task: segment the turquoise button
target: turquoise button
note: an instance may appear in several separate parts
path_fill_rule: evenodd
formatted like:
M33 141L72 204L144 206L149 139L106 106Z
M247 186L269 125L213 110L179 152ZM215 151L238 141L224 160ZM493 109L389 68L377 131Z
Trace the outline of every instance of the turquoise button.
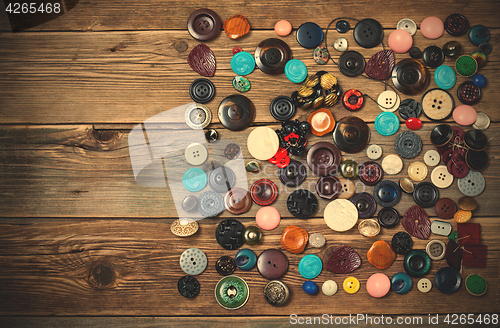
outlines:
M468 36L471 43L477 46L479 46L481 43L486 42L490 39L490 33L489 29L482 25L476 25L470 28Z
M454 69L447 65L442 65L438 67L437 67L434 74L434 79L437 85L442 89L447 90L451 88L455 85L456 79L456 75Z
M301 61L296 59L291 59L286 63L285 68L285 74L289 80L295 83L300 83L304 81L307 76L307 68L305 64Z
M207 176L205 172L201 169L199 168L191 168L184 173L182 180L182 182L184 186L188 191L195 192L200 191L206 186L207 182Z
M255 61L254 57L250 53L241 51L237 53L232 57L231 62L231 70L238 75L247 75L251 73L254 69L256 64Z
M412 286L412 280L410 276L406 273L402 272L399 272L394 275L391 279L391 289L398 294L404 294L410 291L410 290Z
M315 278L321 273L322 269L322 262L320 258L316 255L312 254L308 254L301 259L299 263L299 272L301 276L307 279L313 279Z
M399 119L397 115L392 112L381 112L376 118L375 123L375 127L378 133L384 136L389 136L394 134L398 131L399 127Z
M248 271L255 267L255 266L257 262L257 257L254 251L253 251L249 249L240 249L242 250L238 251L235 257L235 262L238 268Z

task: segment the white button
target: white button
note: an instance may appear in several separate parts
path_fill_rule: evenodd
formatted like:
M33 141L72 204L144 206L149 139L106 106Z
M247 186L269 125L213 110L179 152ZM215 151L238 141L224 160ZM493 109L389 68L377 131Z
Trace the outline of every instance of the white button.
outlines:
M444 258L445 254L445 243L440 240L434 239L436 240L433 240L429 241L426 247L426 252L432 260L440 260Z
M325 222L332 230L341 232L346 231L350 229L357 223L358 217L358 211L355 205L351 201L343 199L336 199L327 205L324 211L324 218Z
M271 158L275 155L279 148L279 139L275 131L268 127L256 127L249 135L247 141L247 147L251 155L255 158L259 160L267 160Z
M446 237L451 233L452 229L452 227L450 223L438 220L434 220L431 225L431 231L432 233L437 235L446 236Z
M424 180L427 176L428 172L427 167L424 163L417 161L412 163L411 163L409 167L408 168L408 175L413 181L417 181L418 182Z
M417 287L420 292L425 293L429 292L432 288L432 283L429 279L425 278L423 278L419 280L417 284Z
M402 159L398 155L392 154L385 156L382 162L382 169L383 169L385 173L392 175L398 174L401 171L403 167L403 163Z
M335 40L333 46L337 51L342 52L346 51L348 47L348 42L346 38L345 38L342 37Z
M408 32L412 36L416 33L417 29L417 25L416 24L412 19L408 18L402 18L397 24L397 29L402 29Z
M395 92L391 90L389 90L382 92L379 96L377 102L379 106L379 107L382 111L386 111L393 112L397 110L400 104L400 100L399 96Z
M375 160L379 159L382 155L382 149L379 145L373 144L375 145L370 145L367 149L367 155L369 159Z
M325 295L330 296L334 295L337 291L338 290L338 286L336 282L332 280L328 280L324 282L322 286L322 291Z
M206 269L207 265L207 258L205 253L201 250L197 248L191 248L186 250L181 254L180 261L180 267L186 274L191 275L197 275L202 273Z
M435 150L429 150L425 153L424 157L424 161L426 165L430 166L434 166L438 165L440 161L440 157L439 153Z
M450 186L453 182L454 178L452 174L449 173L447 167L444 165L440 165L433 169L432 173L431 174L431 180L434 185L439 188L446 188Z
M208 156L208 152L206 148L203 144L199 143L192 143L186 148L185 153L185 157L187 162L192 165L199 165L203 164L206 160Z

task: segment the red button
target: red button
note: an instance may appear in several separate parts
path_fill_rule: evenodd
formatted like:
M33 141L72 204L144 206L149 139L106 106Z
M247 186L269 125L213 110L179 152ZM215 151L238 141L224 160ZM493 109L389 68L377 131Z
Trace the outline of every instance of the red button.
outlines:
M422 126L422 121L419 119L414 117L410 117L412 118L407 119L405 123L408 128L412 130L419 130Z
M464 178L469 173L469 169L465 162L463 161L456 161L450 160L447 165L448 169L449 172L451 168L451 174L456 178L461 179L459 178Z
M362 104L363 106L364 99L360 91L359 91L355 89L350 89L352 90L349 90L344 93L342 101L345 108L352 111L355 111L361 108Z
M269 205L274 202L277 197L278 193L277 187L271 180L265 179L261 179L256 181L255 181L251 187L250 194L251 192L251 197L256 204L263 206Z

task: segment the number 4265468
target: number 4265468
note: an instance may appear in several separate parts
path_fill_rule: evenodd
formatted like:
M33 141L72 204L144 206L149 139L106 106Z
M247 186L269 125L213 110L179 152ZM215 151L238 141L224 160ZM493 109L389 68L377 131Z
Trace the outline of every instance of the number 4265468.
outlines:
M29 13L33 14L38 13L45 13L49 14L54 13L61 13L61 3L43 3L39 4L35 3L9 3L6 8L6 12L13 14L21 14L21 13L25 14Z

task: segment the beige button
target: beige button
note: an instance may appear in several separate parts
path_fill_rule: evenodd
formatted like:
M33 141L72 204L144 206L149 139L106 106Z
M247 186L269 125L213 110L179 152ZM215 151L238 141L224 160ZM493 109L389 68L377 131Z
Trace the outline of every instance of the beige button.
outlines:
M420 292L425 293L429 292L432 288L432 283L429 279L425 278L423 278L419 280L417 284L417 287Z
M452 174L449 173L446 166L444 165L440 165L433 169L433 170L431 174L431 180L434 185L439 188L446 188L450 186L453 182L454 178Z
M322 286L322 291L325 295L329 296L333 296L337 291L338 290L338 286L336 282L332 280L328 280L324 282Z
M247 147L251 155L255 158L259 160L267 160L275 155L279 148L279 139L275 131L268 127L256 127L249 135L247 141Z
M174 221L171 225L171 230L174 235L181 237L186 237L190 236L194 234L198 231L199 226L197 222L191 219L186 218L182 218Z
M386 111L393 112L397 110L400 104L400 99L398 95L394 91L390 90L386 90L379 95L377 102L379 106L379 107L382 111Z
M341 178L339 178L342 188L341 192L338 196L339 199L347 199L351 198L354 194L356 190L355 189L355 185L353 181L349 179Z
M436 89L426 92L421 102L422 107L425 114L428 118L435 120L440 120L448 117L453 110L454 106L454 102L452 96L447 92L441 89Z
M365 219L360 222L358 226L358 231L359 229L360 234L366 237L373 237L379 234L380 230L380 226L378 222L376 220L372 219Z
M385 173L392 175L398 174L402 169L403 167L403 163L402 159L398 155L392 154L385 156L382 162L382 169L383 169Z
M336 199L327 205L324 211L324 220L328 227L335 231L343 232L348 230L352 228L357 223L358 217L358 211L355 205L351 201L344 199Z
M445 249L446 247L443 241L436 239L429 241L426 246L426 252L432 260L440 260L444 258L445 254Z
M424 180L427 176L428 171L427 166L423 163L418 161L410 164L408 168L408 174L410 178L414 181L420 181Z
M199 143L192 143L186 148L185 153L185 157L187 162L192 165L199 165L203 164L206 160L208 156L208 152L206 148L203 144Z
M367 155L369 159L375 160L379 159L382 155L383 152L381 147L379 145L373 144L374 145L370 145L367 149Z
M440 161L440 157L439 153L435 150L429 150L425 153L424 158L424 160L425 164L432 167L438 165Z
M478 130L485 130L490 126L490 122L491 122L489 117L486 113L482 112L477 112L477 117L475 123L471 126L474 128Z

